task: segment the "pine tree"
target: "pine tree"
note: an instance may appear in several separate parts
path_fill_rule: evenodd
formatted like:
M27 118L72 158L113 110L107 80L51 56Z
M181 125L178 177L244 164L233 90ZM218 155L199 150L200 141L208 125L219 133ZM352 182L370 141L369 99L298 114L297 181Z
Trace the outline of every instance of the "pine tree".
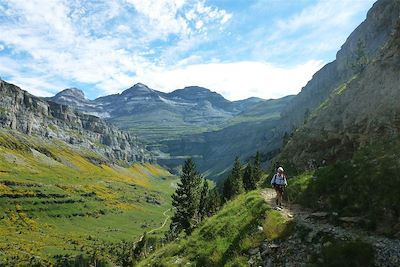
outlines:
M206 215L207 215L207 211L209 198L209 194L210 192L208 183L206 179L203 179L203 186L201 191L199 207L199 212L200 220L203 220Z
M236 157L233 168L230 175L224 184L224 198L227 200L231 199L235 196L240 194L244 192L242 177L242 166L238 157Z
M254 162L253 169L253 178L256 185L261 180L262 176L261 160L261 156L259 152L260 151L257 151Z
M251 163L248 163L244 171L243 178L243 184L245 191L250 191L256 189L256 185L254 177L253 167Z
M192 159L190 158L185 161L182 170L182 174L180 178L180 181L177 186L178 186L175 192L172 196L172 204L176 209L175 213L171 219L172 221L170 227L170 238L175 238L183 229L186 234L190 234L195 226L199 221L199 216L198 216L200 196L200 190L202 179L198 172L197 173L196 167Z
M214 214L218 211L221 206L221 197L219 192L217 188L212 188L214 189L210 190L207 203L207 215L210 216Z

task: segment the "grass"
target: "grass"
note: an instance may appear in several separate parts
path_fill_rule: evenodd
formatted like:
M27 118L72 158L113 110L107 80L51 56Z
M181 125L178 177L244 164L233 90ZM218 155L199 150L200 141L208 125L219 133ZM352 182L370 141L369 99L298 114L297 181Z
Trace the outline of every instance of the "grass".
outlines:
M241 195L229 202L215 215L209 218L187 238L168 244L151 255L139 264L139 266L247 266L247 262L248 258L247 253L249 249L257 247L266 239L271 240L281 238L286 235L289 224L281 215L280 213L271 209L260 196L259 190ZM263 231L259 233L258 226L263 226Z
M288 197L300 203L305 206L316 209L339 212L340 216L363 216L369 224L364 225L372 230L376 230L382 234L390 236L400 236L400 220L399 216L400 212L400 166L398 160L399 143L387 142L366 146L356 151L352 159L345 161L339 161L332 165L318 170L312 176L312 173L305 173L290 180L287 192Z
M85 256L91 255L101 247L112 247L124 240L132 242L136 241L143 232L159 227L165 219L162 213L171 207L170 196L174 190L173 185L177 179L159 166L151 164L135 164L126 168L110 164L95 164L87 158L100 157L91 151L78 150L61 142L45 142L34 137L29 137L13 132L8 132L1 130L0 136L0 265L31 266L39 262L48 265L54 263L56 255ZM115 258L104 249L102 254L108 262L115 262ZM147 195L157 199L161 205L146 202ZM162 231L156 231L155 236L163 235Z

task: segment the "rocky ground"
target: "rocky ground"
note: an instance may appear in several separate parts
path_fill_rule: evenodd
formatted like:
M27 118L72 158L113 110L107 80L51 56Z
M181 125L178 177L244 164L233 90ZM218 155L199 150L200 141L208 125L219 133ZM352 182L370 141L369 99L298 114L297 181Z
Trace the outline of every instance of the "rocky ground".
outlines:
M338 218L339 225L330 223L327 218L337 214L331 214L324 212L314 212L304 209L297 205L288 204L280 211L287 218L295 223L294 230L287 238L277 241L271 241L265 240L260 247L253 249L249 251L249 265L254 266L264 266L268 267L277 266L305 266L312 262L319 266L325 266L324 259L320 255L323 250L332 246L332 242L337 242L341 243L350 242L361 242L364 244L368 244L372 247L374 258L374 266L380 266L389 267L400 266L400 240L396 239L391 239L373 234L357 228L356 226L358 219L355 217L348 217ZM275 192L271 189L267 189L262 192L263 197L271 206L275 206L274 202Z

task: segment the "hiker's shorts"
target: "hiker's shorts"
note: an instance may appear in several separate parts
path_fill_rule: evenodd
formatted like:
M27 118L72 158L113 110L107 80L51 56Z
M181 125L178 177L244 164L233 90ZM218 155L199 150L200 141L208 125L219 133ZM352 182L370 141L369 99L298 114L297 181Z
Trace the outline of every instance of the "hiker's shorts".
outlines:
M275 185L274 187L277 192L283 193L285 188L285 186L283 185Z

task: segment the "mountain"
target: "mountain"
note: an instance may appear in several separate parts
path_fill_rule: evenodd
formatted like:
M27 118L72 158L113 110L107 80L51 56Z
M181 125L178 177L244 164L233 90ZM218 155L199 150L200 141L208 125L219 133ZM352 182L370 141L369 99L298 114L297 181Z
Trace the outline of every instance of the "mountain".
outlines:
M29 135L35 135L47 139L58 139L83 148L93 150L112 161L122 160L127 162L146 161L151 160L150 153L146 151L144 147L137 139L134 135L120 130L101 119L95 116L79 113L68 106L41 99L30 94L16 86L0 80L0 100L2 104L0 116L0 127L7 128ZM81 91L69 89L64 91L64 96L69 96L69 99L85 100Z
M150 88L143 84L139 83L119 94L111 95L98 98L94 100L88 100L83 97L72 94L69 88L48 99L57 103L69 105L78 111L89 114L97 115L111 121L121 128L133 131L144 140L149 141L157 141L161 139L173 138L190 133L204 132L211 129L215 129L220 124L226 121L242 111L253 103L262 102L262 99L254 99L249 101L233 102L227 100L222 96L205 88L195 86L187 87L168 93L164 93Z
M233 102L216 93L204 88L193 86L177 90L170 93L163 93L149 88L142 84L137 84L119 94L102 97L94 100L88 106L81 102L72 106L78 110L90 113L90 108L95 104L98 108L97 113L104 113L109 114L108 120L120 127L136 134L147 143L147 147L153 154L159 163L171 170L177 170L185 157L195 157L200 170L216 180L220 180L229 168L236 155L240 155L243 160L247 160L258 150L264 151L265 143L271 137L280 117L280 113L293 96L290 96L275 100L265 100L258 98L251 98ZM49 99L63 103L74 103L69 95L64 95L60 99L62 92ZM281 140L269 145L272 150L279 148Z
M290 103L282 116L286 118L286 127L289 131L291 127L296 127L304 122L304 115L315 109L341 84L352 78L357 73L357 67L365 57L371 59L380 53L382 47L389 39L398 20L400 13L400 2L397 0L381 0L376 2L368 12L366 19L352 32L338 52L334 61L326 65L320 70L313 75L313 77L296 97ZM360 54L365 56L360 59Z
M292 180L292 189L288 190L290 198L310 208L327 212L335 212L341 216L356 217L362 222L357 225L383 235L400 238L399 216L400 212L400 166L398 158L398 152L400 148L400 108L398 100L400 99L400 1L378 1L368 15L390 23L381 23L381 25L389 25L390 29L380 30L391 33L387 40L375 54L369 54L366 63L349 77L337 85L318 107L311 111L303 124L292 135L276 160L285 166L291 175L302 174ZM388 13L397 15L397 22L392 24L392 18Z
M98 98L94 100L87 100L80 94L71 94L71 90L64 90L48 100L70 105L78 111L93 114L101 114L114 124L139 136L156 157L158 162L172 170L178 167L184 158L191 156L197 159L201 170L213 177L222 175L228 168L236 155L241 155L243 160L247 159L263 146L262 142L266 140L275 126L281 112L292 96L276 100L265 100L258 98L253 98L237 101L229 101L219 94L202 87L192 86L176 90L170 93L164 93L150 88L143 84L138 83L120 94L111 95ZM271 145L274 149L279 146L279 142ZM248 129L252 129L251 133Z

